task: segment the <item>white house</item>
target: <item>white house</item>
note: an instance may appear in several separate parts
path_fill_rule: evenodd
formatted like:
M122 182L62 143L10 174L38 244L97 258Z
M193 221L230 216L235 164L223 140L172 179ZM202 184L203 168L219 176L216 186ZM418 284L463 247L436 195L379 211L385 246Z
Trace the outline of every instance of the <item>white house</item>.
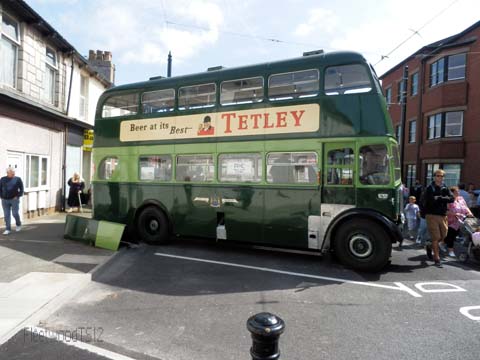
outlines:
M102 67L88 61L23 0L5 0L0 3L1 32L0 61L0 175L4 175L6 166L16 167L16 174L22 178L25 186L25 195L22 200L22 212L31 215L40 214L49 210L62 210L68 189L66 182L75 170L83 174L88 186L91 174L91 158L88 146L84 146L84 132L93 129L96 102L103 91L113 84L114 67L111 63L111 54L106 51L108 61L103 59L106 53L96 52L102 55ZM108 79L98 71L104 71L108 64L111 73Z

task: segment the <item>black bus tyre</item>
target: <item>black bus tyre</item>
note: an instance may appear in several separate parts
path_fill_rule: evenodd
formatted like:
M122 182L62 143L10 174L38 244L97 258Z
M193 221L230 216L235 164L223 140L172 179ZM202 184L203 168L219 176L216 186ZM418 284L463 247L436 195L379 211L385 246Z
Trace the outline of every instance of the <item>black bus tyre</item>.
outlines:
M334 241L334 252L341 263L348 267L362 271L377 271L382 269L389 261L392 249L392 244L387 234L383 228L375 222L366 219L362 220L361 219L348 221L342 224L336 233Z
M136 229L141 241L151 244L166 244L170 239L169 225L168 220L164 212L158 208L153 206L150 206L143 209L137 218Z

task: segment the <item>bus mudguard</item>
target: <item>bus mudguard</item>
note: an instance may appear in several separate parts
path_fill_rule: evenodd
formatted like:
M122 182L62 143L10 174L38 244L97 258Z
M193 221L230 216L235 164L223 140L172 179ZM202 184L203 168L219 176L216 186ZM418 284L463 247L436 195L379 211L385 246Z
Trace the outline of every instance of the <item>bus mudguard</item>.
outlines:
M323 251L331 247L331 239L334 238L335 233L344 222L353 219L365 219L372 220L380 224L390 236L391 243L399 242L402 238L402 235L398 227L394 222L375 210L358 208L352 208L340 214L332 221L327 230L322 248Z

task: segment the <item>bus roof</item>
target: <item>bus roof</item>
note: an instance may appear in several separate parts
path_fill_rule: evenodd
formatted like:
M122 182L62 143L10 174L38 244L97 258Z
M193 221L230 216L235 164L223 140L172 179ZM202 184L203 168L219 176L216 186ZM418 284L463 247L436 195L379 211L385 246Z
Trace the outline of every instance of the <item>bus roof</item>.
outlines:
M175 87L184 81L188 80L188 84L191 85L208 81L213 81L219 78L233 78L236 76L242 77L246 75L244 71L248 70L248 75L255 76L255 74L261 75L266 72L275 71L276 68L284 69L290 67L293 69L297 68L304 68L309 66L316 67L320 64L326 66L346 64L360 62L366 63L365 58L360 53L349 51L332 52L305 56L272 62L263 63L229 68L221 68L218 70L208 71L200 73L190 74L167 78L156 78L151 80L133 83L117 86L105 91L104 96L118 91L164 87Z

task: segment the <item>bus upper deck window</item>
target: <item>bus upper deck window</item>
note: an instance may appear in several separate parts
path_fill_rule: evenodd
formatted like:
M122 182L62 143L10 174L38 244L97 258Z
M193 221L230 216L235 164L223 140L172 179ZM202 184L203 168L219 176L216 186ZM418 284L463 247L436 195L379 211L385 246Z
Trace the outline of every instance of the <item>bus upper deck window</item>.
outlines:
M135 93L133 94L129 94L114 96L109 97L103 104L102 113L102 117L105 118L121 116L125 116L134 115L138 113L139 95Z
M240 104L260 102L263 101L263 77L255 77L253 78L240 79L222 82L220 93L220 101L221 105L225 105Z
M351 65L347 65L327 67L325 71L324 84L324 90L326 95L334 95L349 94L369 92L373 87L366 67L360 64L353 64Z
M209 84L203 84L191 86L183 87L179 88L179 102L178 104L179 110L195 109L199 108L214 107L216 100L216 86L213 82Z
M175 94L175 89L165 89L161 90L146 92L142 95L142 103L143 113L146 114L156 113L163 112L169 112L174 110Z
M307 70L277 74L274 74L269 77L268 94L270 100L284 100L296 98L312 97L318 95L319 89L319 71L315 69Z

